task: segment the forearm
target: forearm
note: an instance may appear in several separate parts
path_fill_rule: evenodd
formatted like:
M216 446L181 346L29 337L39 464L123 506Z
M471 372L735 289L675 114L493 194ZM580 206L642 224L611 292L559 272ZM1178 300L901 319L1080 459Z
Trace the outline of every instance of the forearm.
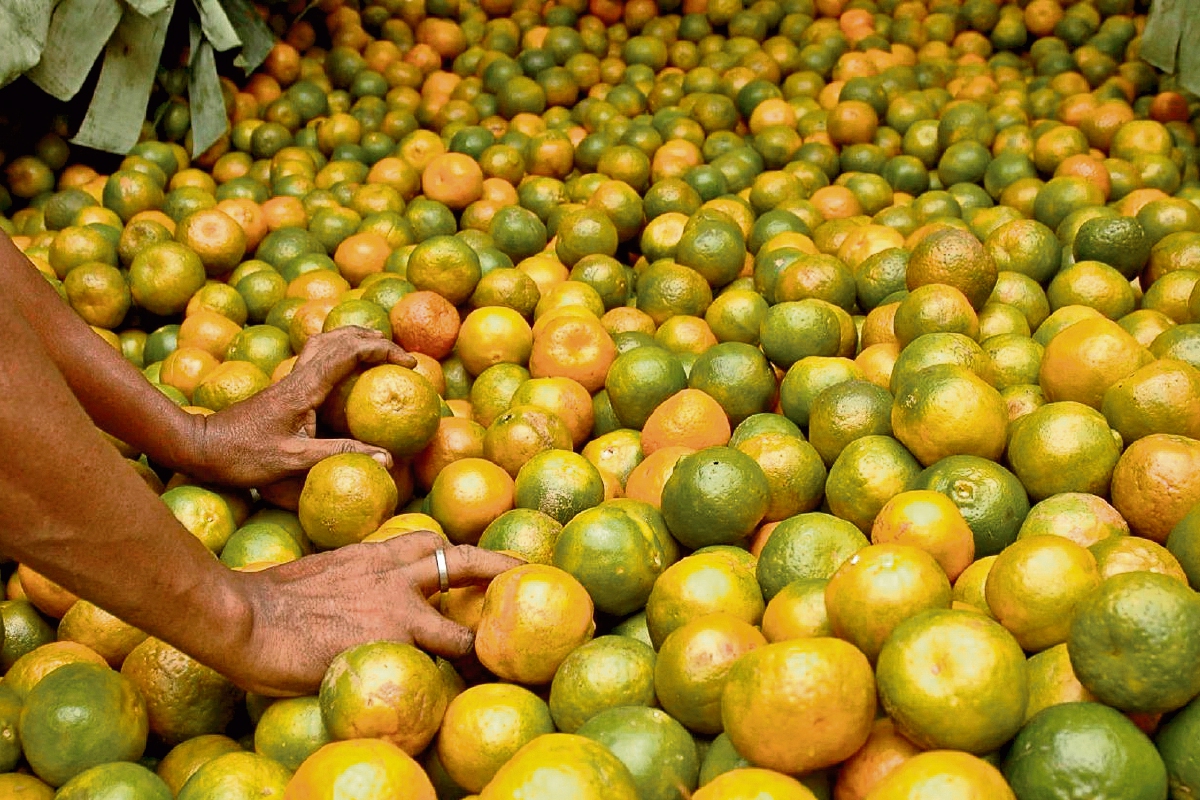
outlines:
M0 547L9 555L147 632L169 641L200 660L220 668L247 634L253 617L239 587L238 574L227 569L174 519L171 513L90 423L39 338L7 296L0 297L0 399L0 438L6 451L0 465Z
M191 440L196 436L196 419L154 388L132 364L95 334L38 273L7 236L0 232L0 286L23 320L40 341L46 354L96 425L152 457L155 461L177 470L186 469L192 450Z

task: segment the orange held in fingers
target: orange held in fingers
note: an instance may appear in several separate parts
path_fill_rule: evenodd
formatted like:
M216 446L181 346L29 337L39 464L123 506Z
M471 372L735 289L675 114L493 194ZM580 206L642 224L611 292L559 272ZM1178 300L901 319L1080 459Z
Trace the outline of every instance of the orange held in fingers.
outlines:
M440 417L440 399L430 382L412 370L393 365L383 365L367 370L358 378L346 402L346 418L351 434L362 441L388 449L395 457L404 458L414 455L426 446L436 433Z

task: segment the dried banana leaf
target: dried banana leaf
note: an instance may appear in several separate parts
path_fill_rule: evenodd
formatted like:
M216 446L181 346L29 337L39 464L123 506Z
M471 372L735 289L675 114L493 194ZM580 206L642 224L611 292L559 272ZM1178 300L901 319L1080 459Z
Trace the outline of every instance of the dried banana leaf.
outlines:
M44 91L60 100L69 100L79 91L122 17L123 7L117 0L62 0L55 9L40 60L26 75Z
M0 3L0 87L8 84L38 63L44 49L54 7L53 0L8 0Z
M154 81L156 68L160 59L175 0L170 0L166 7L150 17L143 16L132 8L126 8L121 20L105 49L104 62L92 100L81 127L71 141L81 145L117 153L127 152L138 140Z

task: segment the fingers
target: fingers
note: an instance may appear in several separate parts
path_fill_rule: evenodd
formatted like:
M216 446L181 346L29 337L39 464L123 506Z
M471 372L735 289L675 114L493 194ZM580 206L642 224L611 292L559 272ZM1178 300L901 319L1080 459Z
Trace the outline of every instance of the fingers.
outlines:
M425 650L449 659L456 659L472 651L475 636L471 630L442 616L428 606L423 606L415 610L409 620L409 631L416 644Z
M337 383L351 374L360 363L374 364L384 362L411 368L416 365L415 359L377 331L360 327L345 327L314 336L308 340L292 372L285 380L298 389L301 399L311 408L324 401Z
M393 463L392 456L386 449L351 439L304 439L299 441L292 458L294 462L292 466L297 470L306 470L327 457L349 453L359 453L369 456L386 469L391 470Z
M445 547L448 574L451 586L458 587L486 583L498 575L523 563L519 560L506 555L466 545ZM431 593L440 589L440 584L436 560L431 557L413 561L410 565L410 574L413 581L420 589L427 593Z
M450 545L444 537L432 531L421 530L403 534L374 545L384 551L384 557L406 564L414 564L427 557L432 563L434 552L438 549L447 549Z

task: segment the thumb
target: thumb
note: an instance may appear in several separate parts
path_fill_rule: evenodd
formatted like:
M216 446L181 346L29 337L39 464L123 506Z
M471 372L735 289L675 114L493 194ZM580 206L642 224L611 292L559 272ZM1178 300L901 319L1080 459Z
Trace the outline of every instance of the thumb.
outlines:
M364 454L371 457L381 466L390 471L393 465L392 456L386 449L371 445L352 439L306 439L298 455L301 469L308 469L320 461L331 456L352 453Z

